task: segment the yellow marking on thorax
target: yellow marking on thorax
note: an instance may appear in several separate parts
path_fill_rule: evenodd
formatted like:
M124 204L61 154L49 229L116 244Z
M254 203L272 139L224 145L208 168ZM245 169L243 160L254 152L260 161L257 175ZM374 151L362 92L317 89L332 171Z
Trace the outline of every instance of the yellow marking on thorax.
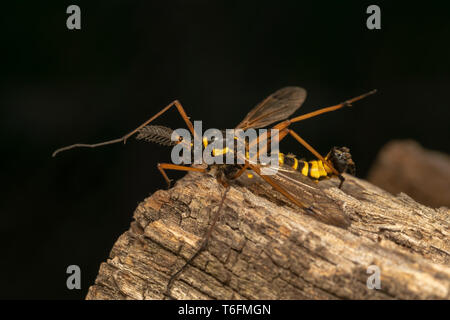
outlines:
M251 179L252 177L253 179L253 174L249 173L248 172L247 177Z
M304 161L304 165L301 172L304 176L308 176L308 172L309 164L308 162Z
M213 156L223 155L224 154L228 153L229 149L230 148L226 147L223 149L213 149L212 152Z

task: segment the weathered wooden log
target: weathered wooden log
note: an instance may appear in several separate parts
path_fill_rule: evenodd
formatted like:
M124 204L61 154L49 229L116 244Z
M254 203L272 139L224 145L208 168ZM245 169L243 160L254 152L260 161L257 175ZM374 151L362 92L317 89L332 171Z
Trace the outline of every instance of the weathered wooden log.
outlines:
M175 280L168 297L165 293L168 280L200 246L209 222L221 199L224 189L212 176L199 173L189 173L171 189L158 191L137 206L130 229L120 236L111 251L109 259L101 265L95 284L90 287L86 299L353 299L450 299L450 249L449 232L450 210L446 208L432 209L417 203L405 194L394 196L363 180L347 175L343 189L337 189L338 181L332 180L320 182L321 188L316 191L306 185L300 188L306 196L302 201L318 199L313 206L319 210L334 210L348 217L350 226L346 228L326 224L293 205L266 184L247 187L233 185L227 194L220 220L215 227L207 247ZM380 271L381 289L370 289L367 284L369 266L377 266ZM331 202L321 202L316 196L320 193Z

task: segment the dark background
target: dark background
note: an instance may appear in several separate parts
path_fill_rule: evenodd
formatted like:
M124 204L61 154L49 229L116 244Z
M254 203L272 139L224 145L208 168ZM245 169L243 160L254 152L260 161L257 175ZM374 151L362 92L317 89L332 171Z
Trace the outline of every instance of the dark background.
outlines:
M450 3L429 1L419 6L409 2L355 2L319 1L265 2L229 1L223 2L189 1L123 1L58 1L54 4L26 1L2 7L1 31L2 49L0 100L1 159L0 298L83 298L117 237L128 228L137 203L166 184L155 167L157 163L170 161L170 150L131 139L126 145L114 145L96 149L78 149L50 158L56 148L77 142L93 143L122 136L175 99L179 99L193 120L204 120L203 128L230 128L235 126L255 104L272 92L286 85L299 85L307 89L309 95L299 114L337 103L375 88L379 90L377 94L346 109L297 124L295 130L323 154L333 145L350 147L358 169L358 176L364 178L380 147L391 139L412 138L428 148L449 152L450 26ZM66 287L66 267L72 264L80 265L82 272L82 290L69 291ZM71 3L81 6L82 30L71 31L66 28L66 9ZM381 6L382 30L366 29L366 8L370 3ZM184 125L174 110L158 122L176 128ZM309 157L308 153L296 143L285 141L281 149ZM171 173L174 178L183 175Z

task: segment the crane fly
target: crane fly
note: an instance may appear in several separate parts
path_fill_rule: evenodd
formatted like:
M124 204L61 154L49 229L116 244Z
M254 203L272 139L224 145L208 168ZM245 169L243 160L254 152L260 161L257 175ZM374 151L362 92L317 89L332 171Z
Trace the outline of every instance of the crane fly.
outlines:
M298 158L291 154L278 153L279 166L275 175L266 175L261 172L265 166L256 159L245 156L243 164L213 164L206 167L191 166L168 163L160 163L156 166L169 186L171 181L165 170L192 171L213 174L225 189L218 208L211 221L199 249L185 263L180 269L171 276L167 286L166 294L169 295L171 285L177 277L206 247L214 227L217 222L231 184L235 183L248 184L252 180L266 183L258 183L265 188L269 185L281 194L283 199L303 212L325 223L344 228L348 227L349 223L348 219L331 199L327 197L325 193L320 192L320 180L335 177L340 179L339 189L345 180L342 174L346 172L353 174L356 169L348 147L333 147L328 154L324 157L294 131L290 128L292 124L326 113L350 106L355 102L375 93L374 90L337 104L295 117L289 118L302 105L306 98L306 90L300 87L285 87L273 93L254 107L236 127L241 130L264 128L276 123L271 129L277 129L279 133L278 140L282 140L289 135L301 144L315 156L315 160L308 161ZM173 146L184 141L172 141L173 129L163 126L149 124L174 106L181 116L193 137L196 138L194 127L180 102L175 100L131 132L120 138L94 144L76 144L61 148L54 152L53 156L63 151L78 147L87 147L92 148L120 142L126 143L129 138L137 133L137 139L168 146ZM262 140L262 144L268 148L271 136L260 137L255 141L244 142L246 147ZM213 149L213 152L224 155L229 152L233 152L236 159L238 156L236 150L224 149ZM203 147L206 148L212 141L203 138Z

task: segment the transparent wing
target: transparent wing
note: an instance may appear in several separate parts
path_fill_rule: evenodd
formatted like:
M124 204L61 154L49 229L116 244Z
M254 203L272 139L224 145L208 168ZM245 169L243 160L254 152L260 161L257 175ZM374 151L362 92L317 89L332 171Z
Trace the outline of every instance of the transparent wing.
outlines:
M326 190L331 185L324 181L318 183L306 177L299 172L288 166L281 166L274 170L270 176L276 183L287 191L301 202L312 209L305 211L307 214L325 223L343 228L347 228L350 224L350 220L342 211L341 205L327 195ZM282 195L272 189L270 185L261 180L250 179L259 182L257 187L246 183L248 187L261 196L265 196L271 200L281 204L295 205ZM265 169L270 169L270 167L265 167ZM259 167L264 169L264 166Z
M296 111L303 103L306 98L307 94L306 90L300 87L285 87L272 94L253 108L236 128L245 130L249 128L259 128L266 127L273 123L282 121L286 119Z
M311 205L314 213L310 213L310 215L325 223L344 228L347 228L350 224L349 218L342 212L341 204L337 203L327 195L325 184L324 182L316 182L306 177L299 172L288 167L282 167L272 178L280 184L284 188L303 203Z

